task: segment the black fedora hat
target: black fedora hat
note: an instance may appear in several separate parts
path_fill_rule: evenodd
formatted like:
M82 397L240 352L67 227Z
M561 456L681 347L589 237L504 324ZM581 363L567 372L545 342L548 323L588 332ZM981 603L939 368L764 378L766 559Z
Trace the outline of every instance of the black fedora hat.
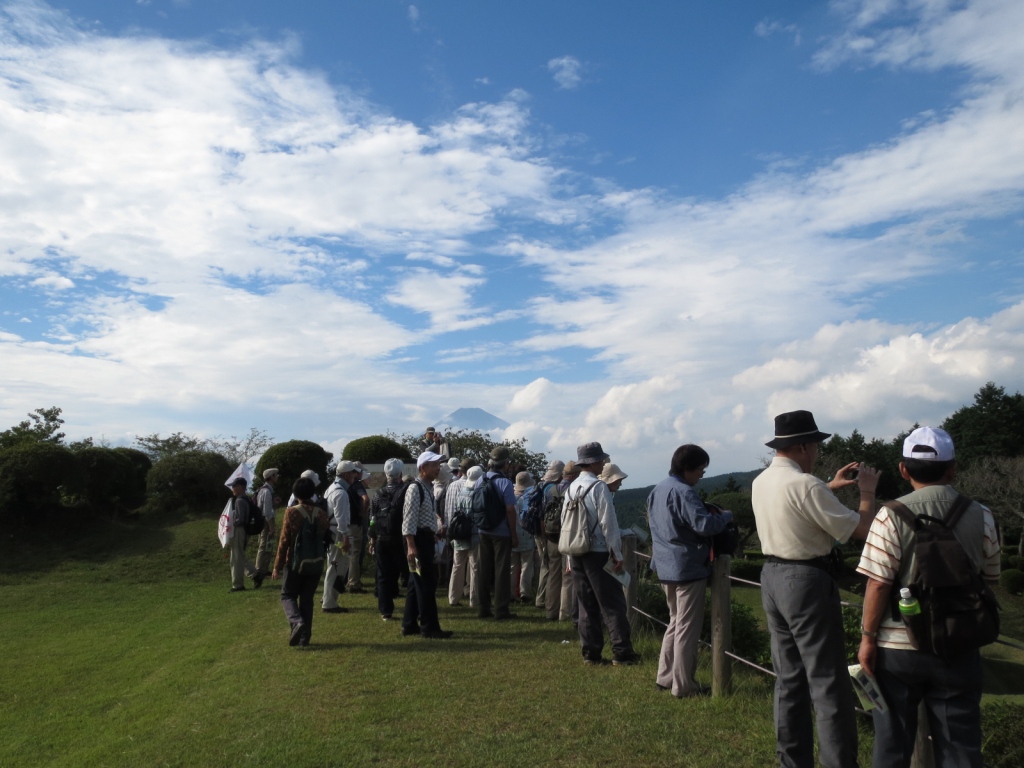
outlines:
M766 442L766 446L775 449L784 448L798 444L822 442L830 437L831 433L824 433L818 430L812 413L805 410L782 413L775 417L775 437L772 441Z

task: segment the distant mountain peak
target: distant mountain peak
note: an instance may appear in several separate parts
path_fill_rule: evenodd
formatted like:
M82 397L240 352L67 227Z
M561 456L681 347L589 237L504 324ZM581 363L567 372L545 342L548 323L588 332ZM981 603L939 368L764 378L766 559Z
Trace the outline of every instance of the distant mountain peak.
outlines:
M505 429L509 426L508 422L480 408L459 408L439 421L436 427L441 428L475 430L486 432Z

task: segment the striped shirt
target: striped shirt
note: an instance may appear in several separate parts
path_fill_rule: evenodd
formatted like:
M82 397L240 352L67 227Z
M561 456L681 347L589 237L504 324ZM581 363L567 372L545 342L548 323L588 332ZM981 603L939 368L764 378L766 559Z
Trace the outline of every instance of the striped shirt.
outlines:
M894 583L899 573L903 554L897 531L889 510L883 507L873 521L866 539L857 571L871 579L890 585ZM998 580L1000 569L1000 548L995 523L991 512L983 506L984 526L982 576L989 581ZM887 605L878 632L877 644L881 647L902 650L914 650L902 621L894 621Z
M419 478L412 483L405 494L403 509L402 530L402 535L415 535L418 529L425 528L435 532L438 530L438 522L434 502L433 489Z

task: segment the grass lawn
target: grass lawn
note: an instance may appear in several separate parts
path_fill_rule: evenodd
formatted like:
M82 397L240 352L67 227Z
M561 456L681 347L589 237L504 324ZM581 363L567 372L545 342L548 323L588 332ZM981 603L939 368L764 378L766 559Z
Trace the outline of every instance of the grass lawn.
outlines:
M0 656L5 660L0 685L0 766L390 766L550 765L767 766L774 758L770 683L764 676L736 668L736 693L730 698L679 701L653 687L660 635L642 628L635 639L645 661L640 667L584 668L571 625L542 621L540 610L520 606L518 622L479 622L468 608L452 609L441 599L441 624L457 633L449 642L400 637L399 624L380 621L372 595L342 596L350 614L315 616L311 649L290 649L276 585L229 595L228 564L215 539L215 520L191 520L163 528L144 523L105 525L98 533L70 544L33 546L8 540L0 544ZM870 723L862 717L861 765L870 765ZM702 652L700 677L710 683L709 658ZM1001 659L1016 668L1020 661L1007 653Z

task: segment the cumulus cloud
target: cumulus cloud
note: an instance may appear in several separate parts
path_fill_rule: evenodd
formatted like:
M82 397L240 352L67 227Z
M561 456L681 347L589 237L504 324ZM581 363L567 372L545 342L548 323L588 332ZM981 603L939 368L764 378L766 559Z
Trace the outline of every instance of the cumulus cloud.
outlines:
M577 88L582 80L582 64L578 59L572 56L567 55L549 60L547 66L559 88L569 90Z

